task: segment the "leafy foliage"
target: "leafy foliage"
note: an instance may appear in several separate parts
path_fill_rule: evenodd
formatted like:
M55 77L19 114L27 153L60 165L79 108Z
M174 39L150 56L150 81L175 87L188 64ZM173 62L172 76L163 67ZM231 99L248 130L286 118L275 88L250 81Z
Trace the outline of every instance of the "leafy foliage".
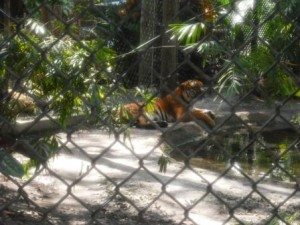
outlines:
M2 148L0 148L0 172L4 174L21 178L25 173L21 164L14 158L9 154Z
M299 68L288 65L295 65L300 55L300 48L295 39L299 30L294 22L297 17L295 13L296 9L299 4L292 0L281 3L275 3L271 1L258 1L256 5L249 9L245 15L242 22L237 23L232 21L233 16L231 10L232 5L227 1L214 1L216 6L216 19L211 30L211 21L208 22L203 20L193 22L171 25L174 35L183 46L185 51L195 51L201 56L203 64L201 67L204 69L207 64L219 65L217 69L223 68L218 75L218 89L229 96L241 95L250 91L259 83L264 83L261 87L269 96L288 96L292 94L299 95L299 88L291 74L299 74ZM280 12L273 15L271 19L264 19L275 10L280 8ZM255 24L251 21L256 21L257 25L261 23L259 29L255 29Z
M172 158L170 153L172 150L172 148L168 145L164 145L163 150L162 148L163 153L161 155L158 160L159 170L159 172L163 172L166 173L168 165L172 162Z
M27 9L33 9L40 6L42 2L48 5L49 6L58 5L64 14L67 15L71 14L72 10L73 10L75 5L74 6L74 1L64 0L49 0L43 1L45 0L24 0L24 4L25 4Z
M177 36L177 40L181 43L184 43L185 45L194 44L198 41L199 41L202 36L206 33L207 28L205 23L199 22L198 23L186 24L173 24L169 25L173 28L173 33ZM175 37L174 35L173 39Z
M99 81L108 80L109 78L107 69L112 65L110 61L114 55L113 51L104 46L104 42L100 40L83 41L80 43L67 36L62 40L50 35L46 37L34 34L27 30L23 30L23 35L16 35L5 47L6 54L2 56L4 60L3 63L6 68L13 68L13 76L9 78L13 83L31 90L31 94L39 99L43 100L50 110L55 110L58 114L62 123L65 124L66 120L71 114L80 113L83 105L83 100L81 96L86 96L94 87ZM2 74L3 77L8 75Z
M1 36L0 67L0 77L1 99L2 103L0 107L1 116L8 121L15 121L20 112L14 112L12 105L12 97L17 92L30 98L35 105L37 114L51 114L51 117L58 117L59 121L62 126L66 126L69 119L73 116L86 114L88 119L92 113L97 121L101 118L102 125L109 121L104 118L113 116L108 112L116 105L110 105L110 100L116 96L125 94L123 92L119 92L120 88L113 81L115 76L111 72L114 65L115 52L111 49L103 39L99 38L79 41L72 35L72 31L79 30L74 26L70 26L70 35L61 36L57 34L57 29L53 25L50 30L39 19L38 15L27 20L24 27L14 27L16 32L9 37L5 36ZM29 148L22 146L24 151L28 150L30 161L24 166L26 174L31 165L37 167L45 161L39 159L47 159L55 155L56 151L59 147L59 141L57 136L47 135L29 143L34 147L34 154ZM66 14L70 13L67 9L73 9L72 5L63 1L49 1L49 4L54 3L67 8ZM32 9L39 5L39 1L26 1L25 4ZM52 23L57 25L58 30L67 29L57 19ZM16 173L9 172L9 175L15 175ZM19 110L24 112L23 108Z

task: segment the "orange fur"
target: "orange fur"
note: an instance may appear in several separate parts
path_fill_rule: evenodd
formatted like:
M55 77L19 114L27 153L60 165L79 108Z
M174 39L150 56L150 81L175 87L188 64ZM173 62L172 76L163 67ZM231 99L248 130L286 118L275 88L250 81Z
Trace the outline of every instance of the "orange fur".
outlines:
M202 121L211 128L213 128L215 124L213 117L211 113L206 113L199 109L194 109L190 111L188 103L198 96L203 92L203 85L201 81L195 80L189 80L180 84L174 91L162 98L158 98L154 103L155 111L151 113L147 113L145 109L145 104L142 102L131 103L124 105L124 110L130 114L134 120L136 126L143 127L153 127L149 120L155 121L159 126L166 126L163 124L158 123L161 121L169 122L173 122L178 121L187 122L191 121L195 118Z

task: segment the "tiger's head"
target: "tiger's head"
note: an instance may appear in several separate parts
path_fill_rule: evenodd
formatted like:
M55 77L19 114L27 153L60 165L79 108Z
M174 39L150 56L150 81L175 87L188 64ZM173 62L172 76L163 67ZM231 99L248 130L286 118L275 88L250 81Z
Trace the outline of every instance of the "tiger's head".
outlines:
M205 91L205 89L202 82L198 80L187 80L179 85L179 87L177 87L176 92L178 94L187 102L189 102Z

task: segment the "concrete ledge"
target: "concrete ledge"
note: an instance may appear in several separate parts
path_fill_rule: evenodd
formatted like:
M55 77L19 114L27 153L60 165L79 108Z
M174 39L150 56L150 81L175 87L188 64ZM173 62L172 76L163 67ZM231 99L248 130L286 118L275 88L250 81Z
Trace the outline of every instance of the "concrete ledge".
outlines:
M300 128L299 124L292 124L291 121L295 116L300 116L300 103L297 101L290 104L286 104L284 107L278 108L274 105L272 106L268 106L264 103L249 103L244 105L237 109L232 113L229 106L225 104L211 100L211 103L206 98L205 102L198 102L194 104L200 108L205 108L214 112L216 117L215 119L217 127L218 127L222 130L231 129L238 129L246 126L245 124L255 129L260 129L263 125L265 130L287 129L293 127ZM68 127L79 126L77 127L87 125L87 120L85 115L77 115L70 118L65 127L60 124L57 117L47 118L49 117L38 118L40 117L33 118L21 119L17 120L15 124L11 125L2 123L0 126L0 133L11 133L16 134L25 133L34 133L43 132L51 130L57 130ZM267 120L268 124L266 125Z
M232 128L236 128L245 127L245 124L250 127L254 129L259 129L264 126L264 130L269 130L288 129L294 127L299 129L299 124L295 124L291 122L294 116L297 115L294 111L286 112L281 112L280 114L276 114L274 111L268 110L262 111L244 111L236 112L232 114L228 112L223 113L216 116L216 122L217 126L223 123L223 129L227 127Z
M59 119L56 117L51 117L51 119L47 117L39 118L40 117L32 118L20 119L15 122L15 124L10 125L6 124L2 125L0 131L1 129L1 133L19 134L22 133L30 134L48 131L59 130L63 128L66 128L76 126L85 125L86 123L86 117L83 115L76 115L78 116L73 116L68 119L66 126L64 126L59 123Z

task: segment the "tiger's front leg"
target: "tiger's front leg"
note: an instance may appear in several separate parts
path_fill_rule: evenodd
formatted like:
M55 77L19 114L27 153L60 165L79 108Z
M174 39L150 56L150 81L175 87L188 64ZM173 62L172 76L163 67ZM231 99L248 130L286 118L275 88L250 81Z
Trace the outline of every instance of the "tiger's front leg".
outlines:
M191 113L193 116L194 117L202 121L211 128L213 128L215 126L215 122L214 120L215 116L211 111L205 112L203 110L197 109L193 109ZM191 119L192 121L192 118Z

